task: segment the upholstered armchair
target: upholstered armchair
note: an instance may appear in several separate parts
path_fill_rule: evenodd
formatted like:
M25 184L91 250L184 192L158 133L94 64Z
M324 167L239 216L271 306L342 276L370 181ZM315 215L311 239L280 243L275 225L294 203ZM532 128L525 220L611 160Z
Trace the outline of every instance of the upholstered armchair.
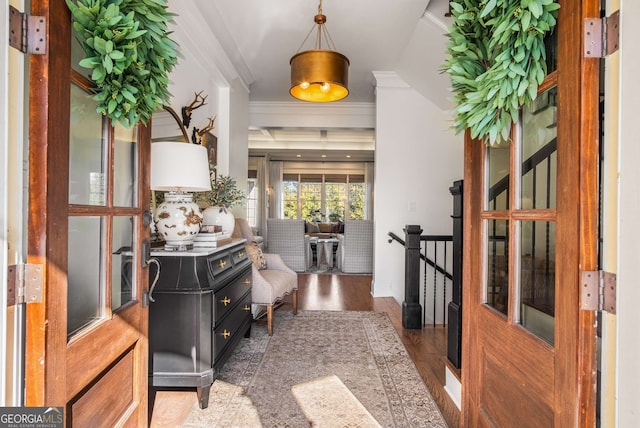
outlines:
M235 226L232 235L233 238L243 238L247 240L247 243L256 242L261 249L263 249L263 236L255 236L251 227L246 219L235 217Z
M339 236L339 241L338 252L336 256L338 268L343 272L348 273L372 273L373 269L373 220L347 220L344 225L344 234Z
M287 295L292 294L293 315L297 314L297 295L298 289L297 278L297 274L286 265L278 254L260 253L264 258L264 264L253 262L252 267L253 278L252 283L252 303L256 308L253 313L255 317L257 311L257 307L266 306L267 310L267 328L269 337L273 334L273 320L274 306L281 302Z
M266 246L269 253L279 254L284 262L292 269L297 272L303 272L308 269L310 262L310 253L309 238L305 235L304 224L304 220L288 219L277 219L271 218L267 220L267 242Z

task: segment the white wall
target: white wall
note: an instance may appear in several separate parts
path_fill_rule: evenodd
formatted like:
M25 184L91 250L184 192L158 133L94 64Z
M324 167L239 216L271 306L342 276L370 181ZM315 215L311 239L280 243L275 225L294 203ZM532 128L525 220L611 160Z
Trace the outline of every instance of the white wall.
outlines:
M388 243L387 232L393 232L400 236L404 236L403 228L409 224L421 225L425 234L452 234L452 217L453 201L448 189L454 181L463 177L463 139L448 128L452 122L449 112L441 110L401 80L395 73L375 72L377 91L375 174L375 259L373 296L393 296L401 303L404 299L404 249L397 243Z
M230 60L215 38L208 23L199 11L197 3L192 0L180 0L180 12L171 28L174 32L172 38L178 43L181 54L177 65L170 76L171 82L169 89L172 95L170 106L180 117L182 107L191 104L196 93L202 91L202 96L206 96L206 104L193 112L190 126L187 131L190 138L194 127L201 128L207 124L209 118L215 117L215 127L211 132L218 138L217 169L219 174L229 175L235 178L241 189L246 189L248 156L249 98L248 84L229 66ZM179 129L172 118L163 111L154 115L152 138L164 138L181 135ZM244 207L236 207L233 212L244 217ZM170 7L176 4L176 0L171 0Z
M620 147L619 181L618 266L618 294L617 298L618 342L617 359L618 389L617 394L618 404L617 427L640 427L640 381L638 375L640 368L640 342L638 332L640 321L640 312L637 307L640 300L640 268L638 247L640 242L640 194L637 189L640 182L640 137L637 124L637 115L640 110L640 82L637 77L640 66L640 46L637 42L640 38L640 28L635 21L640 15L640 2L625 0L621 2L620 44L621 48L620 57L621 70L620 77Z
M230 92L230 110L229 133L228 140L222 144L219 139L219 147L224 147L228 154L228 175L235 178L240 188L246 191L247 187L248 167L248 139L249 117L249 93L237 78L232 84ZM246 218L246 203L233 208L233 212L237 217ZM219 152L224 157L224 151Z

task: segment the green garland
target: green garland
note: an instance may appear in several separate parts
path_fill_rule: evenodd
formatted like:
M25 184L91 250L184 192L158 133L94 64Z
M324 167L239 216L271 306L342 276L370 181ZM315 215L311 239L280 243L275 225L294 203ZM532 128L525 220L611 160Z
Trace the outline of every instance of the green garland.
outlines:
M556 25L557 11L560 7L555 0L457 0L451 3L453 22L449 35L448 56L444 63L444 71L450 74L455 105L455 120L453 128L459 133L469 128L472 136L493 145L509 139L510 125L518 120L519 107L530 104L536 97L538 88L547 74L544 38Z
M168 90L168 74L177 63L177 44L168 37L167 22L171 22L174 15L167 11L167 0L66 0L67 5L72 14L73 28L86 53L79 65L92 71L91 80L97 85L94 98L98 103L97 112L109 117L113 123L118 122L129 128L139 122L146 124L153 113L169 102L170 94Z

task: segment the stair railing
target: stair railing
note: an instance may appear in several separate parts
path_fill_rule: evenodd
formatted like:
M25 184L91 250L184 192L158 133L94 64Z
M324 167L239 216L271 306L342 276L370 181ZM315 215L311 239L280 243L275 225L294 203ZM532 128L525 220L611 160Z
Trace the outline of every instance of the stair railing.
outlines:
M419 325L413 328L419 328L427 324L429 317L434 327L438 324L447 325L447 304L450 299L451 290L449 286L453 280L452 270L453 258L453 235L420 235L422 229L415 225L409 225L404 229L406 239L401 238L393 232L388 233L390 243L395 241L404 247L407 253L406 257L405 288L407 284L407 276L417 279L422 272L422 280L418 285L418 290L414 289L405 294L405 304L419 304L421 309L419 321L411 320L412 325ZM418 260L422 265L412 262L411 248L407 247L406 243L416 238L419 242ZM413 295L415 299L408 299L406 294ZM421 303L415 297L422 296ZM443 311L438 312L440 303ZM431 306L427 304L432 296Z

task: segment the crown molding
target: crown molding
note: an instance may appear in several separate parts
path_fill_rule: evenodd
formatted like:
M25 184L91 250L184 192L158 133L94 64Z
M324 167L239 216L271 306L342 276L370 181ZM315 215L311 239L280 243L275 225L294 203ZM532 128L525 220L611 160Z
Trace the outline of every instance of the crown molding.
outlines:
M377 89L381 87L388 88L411 88L396 72L390 71L372 71L375 81Z
M254 101L249 103L249 123L251 127L262 128L276 127L283 128L302 128L306 127L315 128L354 128L371 129L375 128L375 115L376 109L374 103L345 102L327 103L309 103L297 101L285 102L264 102Z

